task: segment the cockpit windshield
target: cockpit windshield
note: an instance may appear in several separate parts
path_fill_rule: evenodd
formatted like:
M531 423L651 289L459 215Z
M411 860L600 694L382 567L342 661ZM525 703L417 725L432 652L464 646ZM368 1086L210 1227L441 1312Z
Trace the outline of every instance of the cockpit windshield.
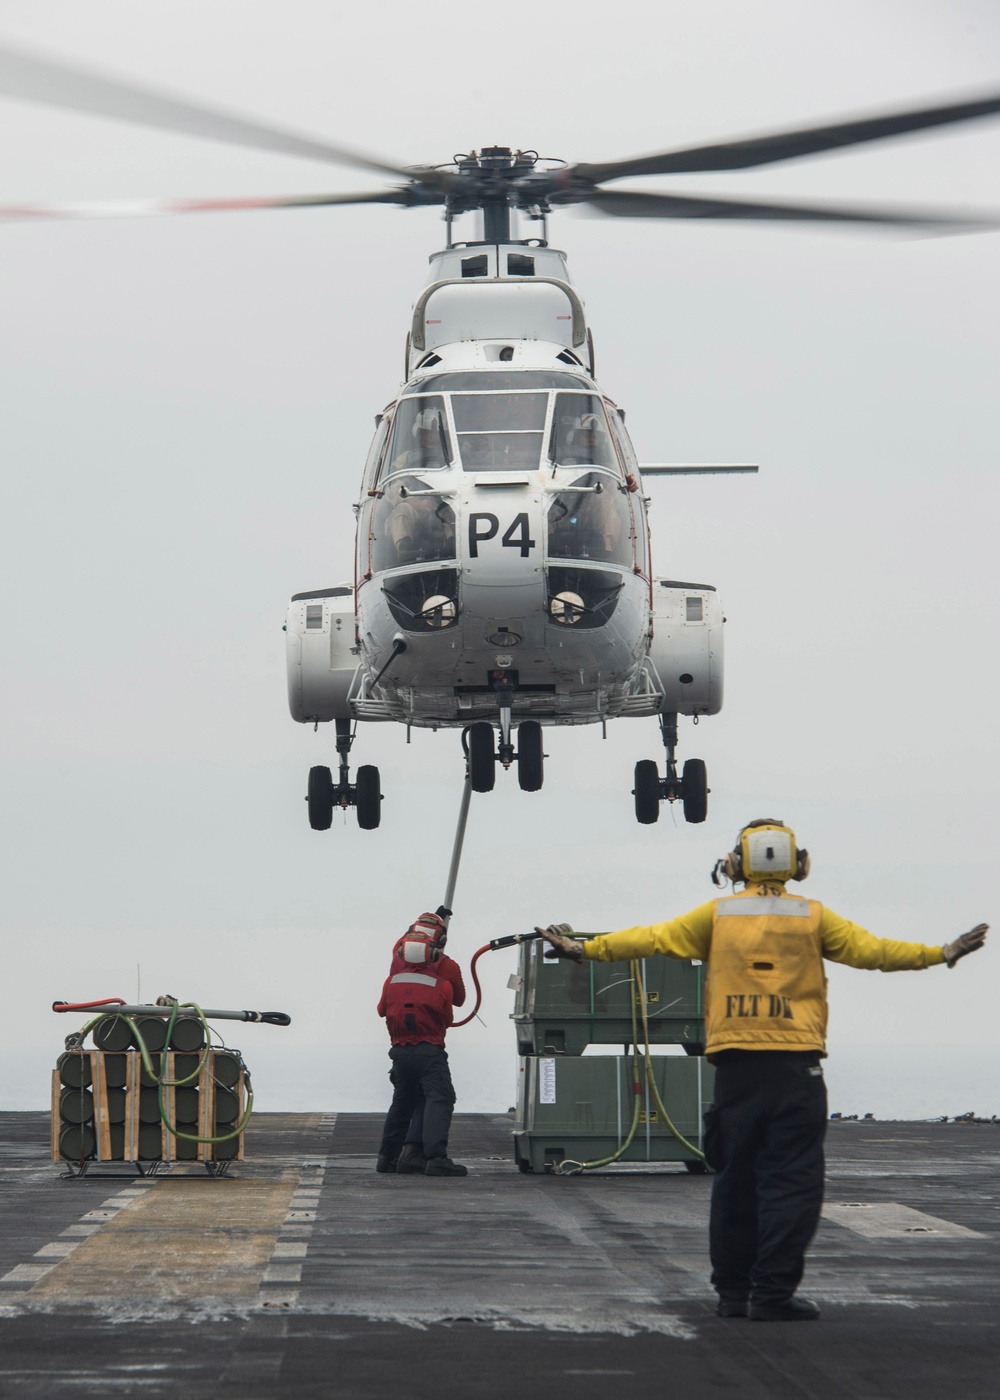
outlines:
M453 394L451 400L463 469L473 472L537 469L540 461L548 398L546 393L487 393L483 394Z
M561 371L539 370L475 370L445 372L419 380L403 390L404 396L418 393L471 391L499 393L523 390L589 388L588 381L579 375Z
M585 465L620 470L601 400L597 395L580 393L560 393L556 397L550 444L550 454L555 466L572 466Z
M438 395L405 399L399 403L395 417L392 444L386 461L390 472L435 470L450 465L453 455L448 431L443 398Z

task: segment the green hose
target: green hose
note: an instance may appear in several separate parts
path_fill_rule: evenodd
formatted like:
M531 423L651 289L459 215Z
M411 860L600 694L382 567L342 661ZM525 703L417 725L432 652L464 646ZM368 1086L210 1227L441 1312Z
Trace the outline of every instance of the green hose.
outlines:
M629 962L631 977L631 1001L634 1105L632 1121L627 1137L614 1153L601 1159L580 1163L572 1159L564 1159L553 1167L554 1174L569 1175L610 1165L621 1158L631 1145L639 1123L641 1087L638 1064L638 1032L636 1011L638 1002L643 1026L645 1068L647 1081L654 1100L669 1130L678 1142L692 1153L697 1160L705 1162L704 1153L681 1134L667 1112L656 1085L652 1061L645 1003L645 989L639 962L634 959ZM591 964L591 987L593 987L593 968Z
M252 1114L254 1095L248 1088L246 1112L238 1124L225 1134L214 1136L200 1136L182 1132L169 1121L163 1098L164 1089L183 1085L198 1077L208 1060L211 1052L211 1030L201 1007L193 1002L173 1002L166 1030L166 1044L168 1044L180 1010L191 1009L197 1014L205 1034L205 1049L195 1070L182 1078L172 1080L166 1077L167 1051L163 1052L159 1071L154 1067L152 1058L136 1020L128 1016L120 1017L130 1025L145 1071L156 1084L159 1115L164 1126L174 1138L205 1144L216 1144L230 1141L244 1132ZM80 1033L81 1040L102 1021L114 1017L120 1013L103 1013L88 1023Z
M578 1162L573 1159L565 1159L554 1166L553 1173L563 1175L578 1174L586 1170L591 1170L611 1164L620 1159L632 1144L639 1123L641 1084L639 1076L635 986L635 965L634 960L630 965L633 974L631 1004L633 1060L633 1112L631 1124L626 1138L614 1153L604 1158L586 1162Z

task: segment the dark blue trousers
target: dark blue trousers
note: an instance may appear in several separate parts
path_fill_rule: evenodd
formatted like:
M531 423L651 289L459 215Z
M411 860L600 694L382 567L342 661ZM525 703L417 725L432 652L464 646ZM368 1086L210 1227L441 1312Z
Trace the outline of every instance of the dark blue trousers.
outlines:
M423 1097L423 1155L428 1158L448 1155L448 1138L455 1100L446 1051L443 1046L423 1042L418 1044L393 1046L389 1053L393 1063L389 1076L394 1089L393 1098L385 1121L379 1154L395 1160L407 1138L411 1117Z
M827 1118L826 1090L817 1052L763 1051L724 1051L717 1056L714 1101L705 1115L705 1150L709 1165L716 1171L712 1187L710 1230L712 1284L721 1297L773 1302L790 1298L803 1276L805 1251L817 1228L824 1197L824 1142Z

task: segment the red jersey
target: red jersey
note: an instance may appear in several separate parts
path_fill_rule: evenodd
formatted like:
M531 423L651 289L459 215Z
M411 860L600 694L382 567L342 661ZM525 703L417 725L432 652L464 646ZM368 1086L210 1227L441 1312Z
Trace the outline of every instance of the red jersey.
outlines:
M460 969L452 959L443 954L434 963L422 965L409 964L394 950L390 973L384 985L377 1011L386 1021L392 1043L396 1045L427 1043L444 1045L446 1030L453 1022L452 1008L462 1006L465 1000L465 990Z

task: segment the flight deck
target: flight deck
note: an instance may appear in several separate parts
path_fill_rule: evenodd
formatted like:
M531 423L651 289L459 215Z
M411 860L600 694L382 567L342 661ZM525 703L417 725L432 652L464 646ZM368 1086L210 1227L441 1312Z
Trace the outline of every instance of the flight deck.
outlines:
M258 1114L246 1132L246 1159L218 1178L191 1162L145 1178L122 1163L114 1176L95 1164L83 1179L67 1179L50 1159L48 1113L0 1113L3 1230L0 1236L0 1394L7 1400L59 1397L336 1397L343 1400L432 1400L525 1395L553 1400L604 1400L614 1394L782 1400L975 1400L996 1397L1000 1367L1000 1130L993 1123L832 1122L829 1129L827 1202L802 1292L821 1303L822 1319L809 1327L717 1319L707 1277L706 1239L710 1181L675 1164L636 1165L569 1177L518 1173L512 1155L511 1115L456 1115L450 1150L471 1172L462 1180L376 1174L373 1168L382 1116L332 1113Z

